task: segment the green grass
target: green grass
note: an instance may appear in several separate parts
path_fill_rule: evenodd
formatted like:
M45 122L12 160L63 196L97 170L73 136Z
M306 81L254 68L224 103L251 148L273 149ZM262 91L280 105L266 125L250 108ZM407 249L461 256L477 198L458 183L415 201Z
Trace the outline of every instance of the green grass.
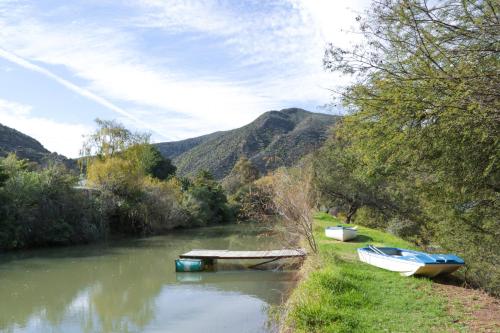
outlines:
M432 280L421 278L403 277L396 273L380 269L358 261L356 249L369 244L414 248L414 246L392 235L379 231L362 227L358 228L359 237L353 242L342 243L325 237L323 231L326 226L339 224L338 220L326 214L316 214L315 236L319 244L319 252L317 256L310 256L304 265L305 276L291 295L288 305L287 324L297 332L460 332L465 330L458 324L453 324L454 317L447 312L446 307L447 300L432 293Z

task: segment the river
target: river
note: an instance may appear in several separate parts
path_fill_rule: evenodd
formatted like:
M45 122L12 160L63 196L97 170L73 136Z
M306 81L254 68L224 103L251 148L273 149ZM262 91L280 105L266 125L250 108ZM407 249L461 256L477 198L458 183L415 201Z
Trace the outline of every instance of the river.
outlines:
M63 333L82 332L200 332L204 333L215 332L268 332L272 330L268 323L268 305L279 304L293 284L294 271L277 271L241 270L229 265L219 265L217 272L187 273L175 273L174 261L180 254L196 248L244 250L280 248L275 238L248 224L200 228L174 232L168 235L141 239L113 241L103 244L28 251L0 255L0 332L59 332Z

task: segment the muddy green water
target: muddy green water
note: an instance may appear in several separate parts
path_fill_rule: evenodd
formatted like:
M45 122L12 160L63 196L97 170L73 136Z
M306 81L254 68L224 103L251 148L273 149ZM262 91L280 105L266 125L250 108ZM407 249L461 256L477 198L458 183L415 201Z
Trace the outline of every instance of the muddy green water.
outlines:
M279 304L287 292L293 285L293 271L274 271L240 270L231 265L220 265L217 272L189 273L175 273L174 260L179 254L194 249L271 249L280 247L275 238L263 234L263 230L245 225L232 225L196 229L174 233L164 236L115 242L97 245L31 251L0 256L0 332L174 332L178 333L189 332L269 332L267 307L272 304Z

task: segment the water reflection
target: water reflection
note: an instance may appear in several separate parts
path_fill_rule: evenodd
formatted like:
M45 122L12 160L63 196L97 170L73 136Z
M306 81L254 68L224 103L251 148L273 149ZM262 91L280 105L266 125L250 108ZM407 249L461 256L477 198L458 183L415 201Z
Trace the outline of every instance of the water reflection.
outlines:
M261 332L265 330L266 313L262 310L268 305L280 302L284 292L292 285L292 272L222 270L217 272L189 273L175 273L173 261L179 254L196 248L267 249L276 247L271 237L261 238L256 242L257 230L242 226L225 226L179 232L171 235L138 240L115 242L114 244L27 252L0 256L0 332L201 332L235 332Z

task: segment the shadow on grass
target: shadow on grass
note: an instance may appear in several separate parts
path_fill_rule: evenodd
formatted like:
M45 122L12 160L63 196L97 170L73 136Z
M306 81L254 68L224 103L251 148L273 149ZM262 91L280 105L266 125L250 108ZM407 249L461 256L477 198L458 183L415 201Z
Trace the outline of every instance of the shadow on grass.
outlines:
M449 285L461 287L467 287L467 285L464 279L458 276L451 274L442 274L444 275L439 275L431 279L433 282L444 285Z
M357 235L354 239L350 240L349 241L349 242L356 243L362 243L369 242L373 241L373 238L369 236L363 235Z

